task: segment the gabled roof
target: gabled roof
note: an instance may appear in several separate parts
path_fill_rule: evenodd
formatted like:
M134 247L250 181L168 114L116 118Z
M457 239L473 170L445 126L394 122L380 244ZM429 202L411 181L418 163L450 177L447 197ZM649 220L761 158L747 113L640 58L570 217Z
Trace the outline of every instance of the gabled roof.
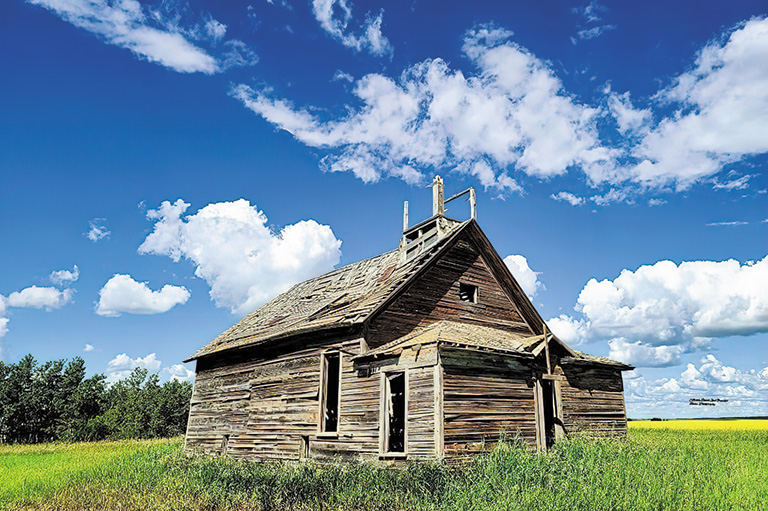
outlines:
M193 354L187 361L223 351L255 345L268 341L305 333L341 327L360 325L385 302L416 275L474 221L470 220L459 225L443 239L411 260L400 264L400 253L397 249L341 268L297 284L243 319Z
M398 349L402 343L426 344L428 339L519 354L525 356L537 356L543 348L544 321L474 219L456 225L444 238L409 261L403 263L398 249L346 266L297 284L243 319L193 354L186 362L217 353L261 344L302 334L347 327L361 327L383 311L420 275L461 237L469 238L481 252L491 272L535 335L526 336L482 326L445 321L420 329L376 349L369 354L394 347ZM593 363L612 366L626 370L632 367L607 358L588 355L575 351L554 335L548 333L551 339L560 344L571 356L562 360L571 363Z
M437 343L504 352L530 358L534 356L533 351L536 346L543 342L543 335L529 336L485 326L442 320L414 330L407 335L353 358L354 359L374 358L381 355L396 354L406 348Z

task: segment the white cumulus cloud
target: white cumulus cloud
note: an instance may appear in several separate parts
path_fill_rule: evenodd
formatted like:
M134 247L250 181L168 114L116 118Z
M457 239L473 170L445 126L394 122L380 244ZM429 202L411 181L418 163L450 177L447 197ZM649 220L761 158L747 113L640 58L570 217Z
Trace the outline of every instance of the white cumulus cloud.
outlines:
M107 381L112 382L127 378L135 368L140 367L147 369L150 374L159 372L161 365L161 361L156 358L156 354L152 353L144 357L131 358L125 352L117 356L108 362L106 371Z
M625 270L614 280L590 280L581 291L575 308L582 317L561 316L550 323L555 334L579 341L608 340L611 348L610 357L638 366L663 366L677 364L682 353L704 349L712 337L745 336L768 331L768 256L759 261L743 263L734 260L720 261L692 261L679 264L669 261L662 261L634 270Z
M95 310L97 314L110 317L118 316L122 313L139 314L156 314L165 312L177 305L186 303L190 295L189 291L183 286L165 285L159 290L153 291L146 282L137 282L128 274L115 274L102 288L99 292L100 297Z
M648 380L641 374L636 374L631 378L627 378L625 373L625 395L629 416L637 418L660 417L671 418L675 417L734 416L747 416L766 415L768 411L768 368L754 369L744 371L724 364L711 354L707 354L698 363L688 363L685 370L677 377ZM689 399L721 399L713 406L689 406Z
M79 268L75 264L72 270L60 270L52 272L49 277L52 283L56 285L67 285L78 280L79 276Z
M9 320L6 316L7 306L7 301L6 296L0 295L0 339L7 333L8 329L8 324ZM2 346L0 346L0 357L2 354Z
M68 289L60 290L54 287L41 287L33 285L19 291L11 293L7 298L7 306L22 308L33 308L37 309L44 308L48 310L60 308L70 302L74 294L74 290Z
M686 189L694 183L717 173L727 165L747 156L768 153L768 67L764 64L768 59L768 18L754 18L741 24L724 38L710 43L699 52L693 68L679 75L671 87L661 91L657 97L677 107L674 114L664 119L649 132L632 151L638 162L631 170L633 180L649 187L656 187L675 184L678 189Z
M83 351L87 352L94 351L95 349L95 347L93 345L86 343L84 347Z
M536 295L538 291L544 289L543 285L538 279L539 272L535 272L529 267L527 259L521 255L510 255L504 258L504 262L514 277L528 297L531 298Z
M169 366L163 367L161 360L158 359L156 353L151 353L143 357L132 358L125 353L121 353L108 362L105 373L107 377L107 382L112 383L126 378L130 375L132 371L138 367L146 369L149 374L158 374L161 381L174 380L193 382L195 376L195 372L186 368L183 364L176 364Z
M209 204L192 215L183 216L190 205L179 198L175 203L164 201L159 208L148 212L148 218L155 221L154 228L139 248L139 253L166 255L177 261L184 257L196 266L195 275L209 283L211 297L218 306L229 308L234 314L245 315L294 284L330 270L340 261L340 243L329 226L319 224L313 220L300 221L275 232L268 226L266 215L245 200Z
M356 81L353 91L361 106L351 107L343 118L324 121L311 109L300 108L285 100L273 97L269 89L254 90L244 84L234 87L231 93L248 108L308 146L326 149L330 152L322 161L324 170L351 171L365 182L377 181L383 176L397 176L411 183L421 181L424 169L450 168L477 176L485 187L516 191L520 186L509 177L509 171L520 170L529 175L546 178L562 174L572 167L582 169L593 182L603 182L613 177L615 152L601 145L595 126L599 110L578 103L563 90L562 84L547 63L511 41L511 32L490 25L470 30L464 38L463 51L477 70L470 76L452 68L442 59L426 60L405 70L398 80L379 74L369 74Z
M350 4L345 0L312 0L313 13L321 28L345 46L357 52L365 50L376 56L388 55L392 53L392 47L388 39L382 34L381 30L383 11L373 18L369 12L364 24L360 29L360 35L349 32L349 25L352 20L352 12Z
M195 372L191 370L186 368L183 364L175 364L171 366L165 368L160 372L169 379L175 379L181 381L185 381L192 382L195 377Z

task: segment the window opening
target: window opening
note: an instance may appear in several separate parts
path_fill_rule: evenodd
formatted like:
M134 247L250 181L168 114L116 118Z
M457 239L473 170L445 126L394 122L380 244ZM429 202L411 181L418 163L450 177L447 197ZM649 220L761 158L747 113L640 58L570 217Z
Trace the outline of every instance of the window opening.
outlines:
M385 452L390 453L405 453L406 401L405 375L403 372L387 374L385 378L386 387L385 412L384 420L385 424Z
M309 437L303 434L300 439L300 450L299 455L300 459L305 459L309 457Z
M459 295L461 300L466 302L477 303L478 287L470 284L460 283L459 286Z
M321 432L338 432L338 427L339 398L340 384L340 354L336 353L323 354L322 382Z
M223 455L229 454L228 453L229 448L229 444L230 434L225 434L227 435L223 435L221 447L221 451Z

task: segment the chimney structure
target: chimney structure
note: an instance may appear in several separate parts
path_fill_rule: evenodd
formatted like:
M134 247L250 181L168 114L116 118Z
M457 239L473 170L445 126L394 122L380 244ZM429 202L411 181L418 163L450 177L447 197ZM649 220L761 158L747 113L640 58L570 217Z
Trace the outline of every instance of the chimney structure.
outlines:
M439 176L435 176L433 182L429 185L432 189L432 215L433 216L409 228L409 203L405 200L403 214L403 234L400 246L401 256L401 262L406 262L431 247L464 222L450 218L445 215L447 203L469 193L470 210L471 214L470 219L476 219L476 197L474 188L469 188L457 194L446 200L445 196L443 179Z
M439 176L435 176L434 180L430 186L433 188L432 214L433 216L444 215L445 210L444 189L444 183L441 177Z

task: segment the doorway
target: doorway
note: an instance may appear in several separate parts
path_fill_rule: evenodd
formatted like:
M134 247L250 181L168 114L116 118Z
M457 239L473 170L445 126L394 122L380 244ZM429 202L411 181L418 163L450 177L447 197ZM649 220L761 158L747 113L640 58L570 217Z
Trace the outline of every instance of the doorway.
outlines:
M554 444L556 440L564 436L564 432L562 420L562 406L559 399L560 395L560 380L547 378L546 377L536 381L535 390L537 433L537 446L541 449L548 449Z
M383 437L383 454L404 454L406 442L406 412L407 408L406 399L406 377L404 372L394 372L384 374L383 382L384 386L382 427Z

